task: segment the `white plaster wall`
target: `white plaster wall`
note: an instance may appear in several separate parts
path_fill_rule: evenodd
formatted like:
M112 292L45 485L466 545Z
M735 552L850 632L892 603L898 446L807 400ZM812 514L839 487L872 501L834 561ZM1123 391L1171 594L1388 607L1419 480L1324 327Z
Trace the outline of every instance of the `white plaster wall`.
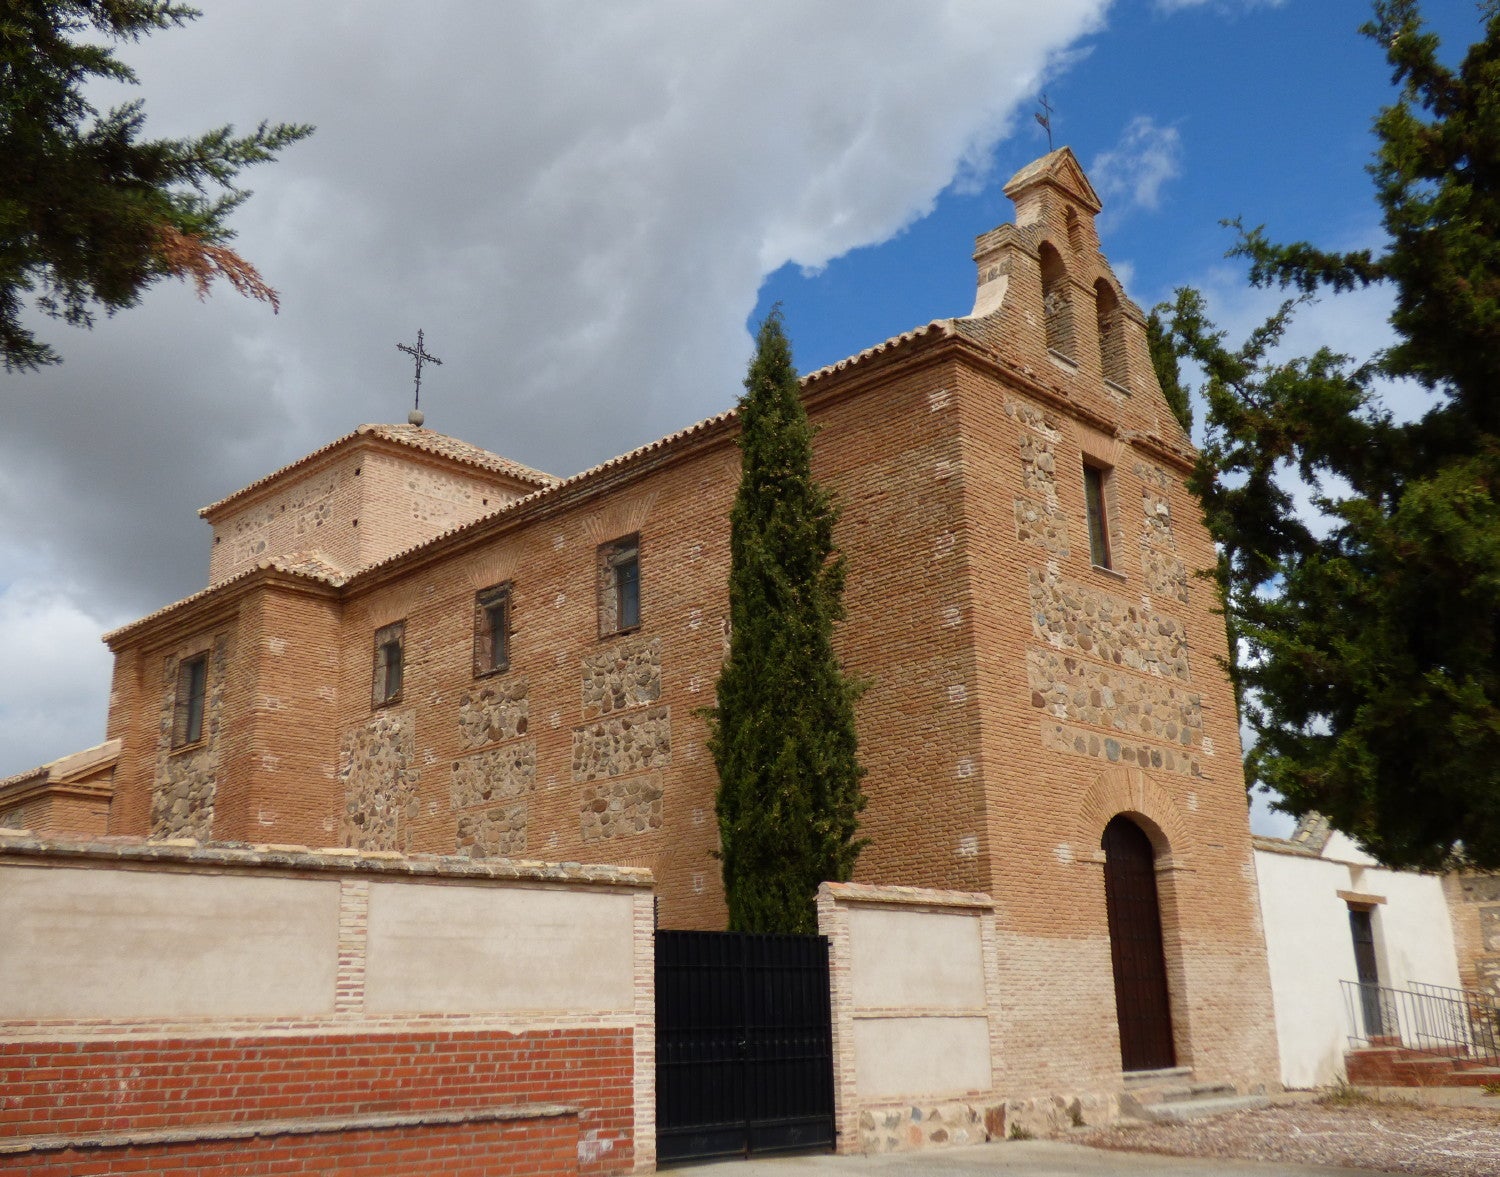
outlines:
M629 893L380 882L370 885L365 995L366 1011L378 1015L414 1012L471 1013L522 1011L630 1012L634 1008L633 903Z
M1356 979L1347 903L1336 893L1341 890L1387 899L1373 908L1381 983L1400 988L1414 981L1457 987L1458 971L1447 907L1439 878L1391 870L1356 863L1257 850L1255 854L1284 1085L1295 1089L1327 1085L1341 1078L1349 1028L1340 981Z
M993 1085L987 1017L930 1017L857 1019L854 1023L856 1082L863 1099L927 1098L989 1091Z
M849 915L852 989L855 1006L860 1009L899 1007L978 1009L985 1005L980 920L974 913L937 913L876 908L854 908Z
M145 1019L191 1017L305 1017L330 1014L333 1009L337 955L339 883L336 879L298 879L73 868L6 867L0 877L0 1022L27 1019Z

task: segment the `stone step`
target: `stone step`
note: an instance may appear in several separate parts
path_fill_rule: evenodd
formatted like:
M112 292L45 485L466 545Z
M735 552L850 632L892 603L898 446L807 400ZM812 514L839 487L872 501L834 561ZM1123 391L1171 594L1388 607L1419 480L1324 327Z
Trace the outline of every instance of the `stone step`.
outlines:
M1204 1097L1138 1106L1140 1118L1160 1123L1179 1123L1238 1111L1255 1109L1270 1106L1271 1098L1265 1095L1230 1096Z

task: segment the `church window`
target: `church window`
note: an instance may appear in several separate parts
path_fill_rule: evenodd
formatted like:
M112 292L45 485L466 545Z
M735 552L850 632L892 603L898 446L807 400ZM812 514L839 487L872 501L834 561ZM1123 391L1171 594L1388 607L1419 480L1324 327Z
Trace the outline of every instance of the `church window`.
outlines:
M399 621L376 630L374 645L374 666L372 696L372 705L378 707L399 701L402 689L404 670L404 621Z
M603 636L629 631L640 627L640 578L639 539L637 535L631 535L601 546L599 550L599 633Z
M1060 356L1071 361L1075 357L1073 311L1067 273L1061 255L1050 243L1043 242L1039 249L1041 272L1046 344L1049 349Z
M1100 279L1095 285L1097 318L1102 370L1105 379L1124 389L1128 382L1127 363L1123 326L1123 317L1120 302L1113 288L1107 281Z
M199 742L203 738L208 654L204 652L179 661L175 699L172 746L179 747Z
M508 583L482 590L476 594L474 622L474 675L478 677L506 670L508 666L508 645L510 614L510 587Z
M1094 566L1107 569L1112 567L1110 555L1108 524L1106 510L1106 488L1109 472L1103 467L1085 463L1083 467L1085 497L1091 562Z

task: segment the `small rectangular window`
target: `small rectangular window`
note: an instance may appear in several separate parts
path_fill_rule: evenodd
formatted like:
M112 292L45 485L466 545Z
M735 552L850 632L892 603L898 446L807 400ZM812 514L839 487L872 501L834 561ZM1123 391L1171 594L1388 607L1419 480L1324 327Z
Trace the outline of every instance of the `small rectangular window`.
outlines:
M474 621L474 673L476 677L503 671L508 668L508 643L510 612L509 601L510 585L500 585L483 590L476 594Z
M638 536L632 535L601 546L599 553L599 625L601 637L638 628L641 622L639 544Z
M374 667L372 697L372 705L378 707L398 701L402 690L404 670L404 621L392 623L376 631L374 645Z
M1112 567L1109 545L1109 538L1105 491L1108 472L1102 467L1086 464L1083 468L1091 563L1098 567L1108 569Z
M177 747L195 743L203 738L208 652L204 652L179 661L176 688L172 746Z

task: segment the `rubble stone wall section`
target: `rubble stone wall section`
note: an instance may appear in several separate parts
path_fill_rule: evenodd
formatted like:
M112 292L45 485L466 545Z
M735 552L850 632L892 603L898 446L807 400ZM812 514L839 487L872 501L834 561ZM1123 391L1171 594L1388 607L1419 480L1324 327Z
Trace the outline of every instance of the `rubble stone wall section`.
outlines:
M529 726L529 680L524 676L514 678L486 680L485 684L461 695L459 707L460 738L464 747L473 749L526 734Z
M637 714L605 720L575 729L573 733L572 773L575 784L616 777L636 775L671 764L671 729L669 707L659 707Z
M1068 558L1070 551L1067 518L1059 504L1056 479L1056 444L1062 435L1056 421L1033 406L1008 398L1006 404L1006 412L1027 427L1020 431L1019 440L1023 486L1027 494L1015 500L1014 507L1017 539L1041 547L1055 558Z
M1169 597L1185 604L1189 601L1189 578L1185 564L1178 556L1178 546L1171 515L1168 496L1173 486L1173 480L1155 463L1135 462L1133 472L1141 481L1143 520L1140 541L1143 577L1149 594Z
M459 853L472 857L523 855L527 849L530 797L534 786L536 770L536 746L532 740L482 752L453 761L450 798L456 814L456 845Z
M1052 649L1032 648L1027 653L1027 669L1033 706L1056 718L1101 727L1186 748L1196 748L1201 744L1203 728L1201 695L1158 679L1144 679L1083 659L1064 655Z
M661 696L661 642L659 637L632 639L583 656L582 705L584 718L597 718L630 708L656 702Z
M1186 633L1181 621L1107 593L1099 592L1048 571L1031 568L1028 575L1034 637L1057 649L1082 653L1133 670L1187 682L1191 681Z
M587 785L583 791L581 811L581 836L586 843L643 833L659 829L662 822L662 783L659 775L654 775L615 782Z
M228 636L215 636L209 654L203 720L203 739L177 751L172 748L180 655L166 657L163 667L163 695L158 728L157 763L151 804L150 833L153 838L191 837L206 841L212 833L219 762L219 740L229 659Z
M410 850L412 843L411 823L421 814L417 788L419 771L415 762L415 715L411 710L377 714L369 722L344 734L338 773L346 801L341 820L341 845L363 850Z

